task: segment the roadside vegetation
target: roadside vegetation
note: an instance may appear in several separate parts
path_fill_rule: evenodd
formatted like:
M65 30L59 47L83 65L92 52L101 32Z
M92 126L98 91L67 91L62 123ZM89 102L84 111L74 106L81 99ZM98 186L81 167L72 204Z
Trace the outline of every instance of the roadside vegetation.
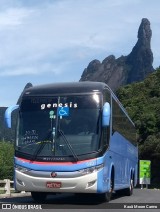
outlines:
M0 180L7 179L13 180L13 159L14 151L14 147L13 143L10 142L0 141Z
M152 176L152 183L159 184L160 174L160 116L160 66L156 71L148 76L144 81L137 83L130 84L126 86L122 87L117 91L117 95L120 100L130 116L134 122L137 130L137 137L139 149L139 159L151 160Z

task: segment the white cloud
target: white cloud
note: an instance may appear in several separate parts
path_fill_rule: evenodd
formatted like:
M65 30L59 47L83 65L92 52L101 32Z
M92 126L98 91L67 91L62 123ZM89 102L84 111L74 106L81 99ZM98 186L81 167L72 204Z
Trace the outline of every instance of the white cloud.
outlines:
M0 31L8 29L13 29L11 28L22 24L24 19L31 14L32 11L30 10L31 11L24 9L26 8L10 8L5 11L1 11L0 14Z

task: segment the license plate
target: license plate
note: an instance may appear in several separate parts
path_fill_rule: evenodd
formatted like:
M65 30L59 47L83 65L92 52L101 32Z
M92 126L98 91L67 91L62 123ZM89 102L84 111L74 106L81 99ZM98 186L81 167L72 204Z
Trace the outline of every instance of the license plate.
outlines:
M61 188L61 182L47 182L46 184L47 188Z

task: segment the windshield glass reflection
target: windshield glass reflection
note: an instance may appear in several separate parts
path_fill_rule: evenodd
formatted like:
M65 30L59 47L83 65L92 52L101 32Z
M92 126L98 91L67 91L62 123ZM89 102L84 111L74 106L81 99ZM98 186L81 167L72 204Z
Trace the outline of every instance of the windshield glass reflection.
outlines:
M27 98L22 101L21 110L19 114L19 120L17 132L16 149L18 151L29 155L33 155L33 160L37 157L62 156L72 156L76 160L77 156L97 151L99 147L98 136L99 117L100 111L100 101L97 99L101 96L86 95L88 96L77 96L53 97L55 98L47 97L48 98L33 97Z

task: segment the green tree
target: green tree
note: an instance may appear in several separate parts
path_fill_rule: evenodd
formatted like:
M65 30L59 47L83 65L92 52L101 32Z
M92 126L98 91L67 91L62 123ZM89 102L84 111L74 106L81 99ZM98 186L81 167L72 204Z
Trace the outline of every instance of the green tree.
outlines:
M12 181L13 177L13 160L14 152L14 148L13 144L9 142L1 141L0 144L0 179L11 179Z
M159 182L160 176L160 119L160 68L157 68L157 70L148 76L144 81L127 85L127 86L122 87L117 91L117 95L119 99L123 105L126 109L129 115L134 122L137 130L138 137L139 155L139 159L147 159L152 161L153 175L154 180Z

